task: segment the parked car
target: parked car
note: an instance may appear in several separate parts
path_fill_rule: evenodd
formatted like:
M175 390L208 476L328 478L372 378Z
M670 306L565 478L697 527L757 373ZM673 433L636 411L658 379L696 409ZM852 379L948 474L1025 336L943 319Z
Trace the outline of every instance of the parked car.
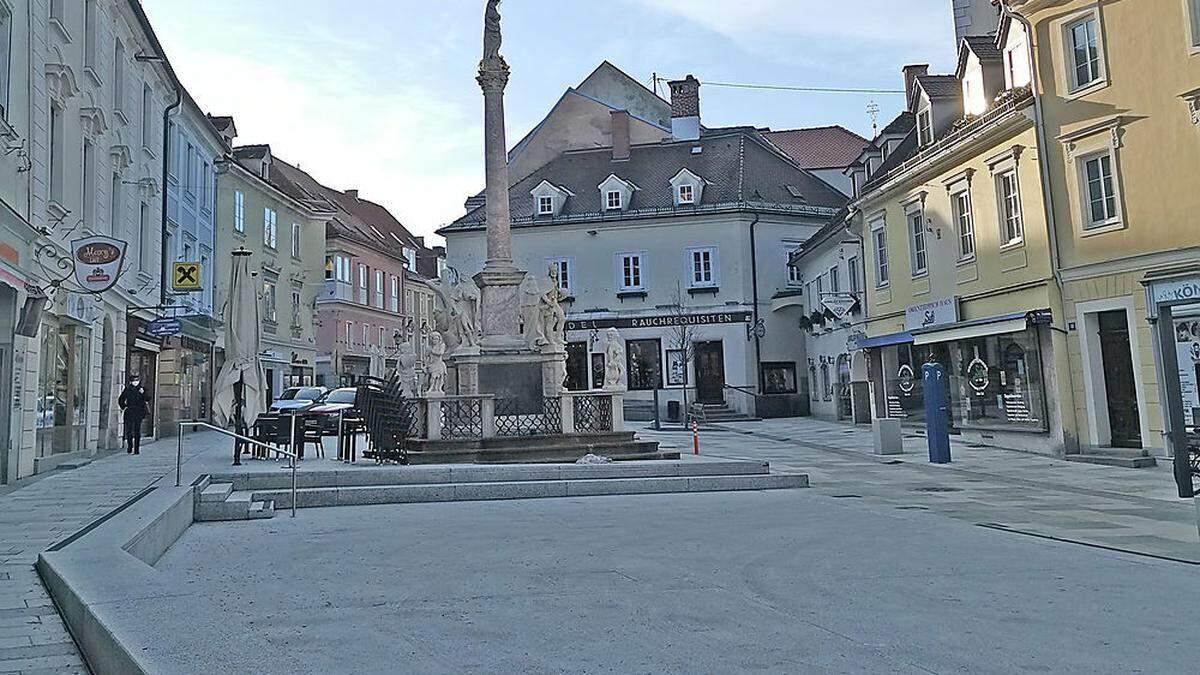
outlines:
M318 415L320 428L323 435L337 435L338 413L342 413L349 418L357 414L356 401L357 389L352 387L331 390L307 412L312 415Z
M292 387L285 390L270 406L271 412L300 411L307 411L328 392L324 387Z

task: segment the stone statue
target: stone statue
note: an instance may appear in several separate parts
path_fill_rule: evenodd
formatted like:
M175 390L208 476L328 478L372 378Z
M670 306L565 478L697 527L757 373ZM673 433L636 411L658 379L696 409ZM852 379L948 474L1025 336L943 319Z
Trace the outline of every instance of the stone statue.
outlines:
M437 282L429 284L441 300L444 309L437 312L436 321L438 328L445 331L447 344L453 349L478 347L480 337L479 325L478 321L480 298L478 289L473 282L463 280L453 268L446 268Z
M428 376L428 387L425 393L426 397L441 397L445 395L445 387L448 370L444 360L446 349L445 341L440 333L434 332L431 337L426 365Z
M501 17L498 7L502 0L488 0L485 12L484 35L483 34L484 48L483 60L487 62L503 60L499 52L502 44Z
M549 287L541 294L540 311L541 315L542 331L549 344L556 347L562 347L566 340L565 331L566 317L560 302L568 295L560 289L557 266L551 265L549 271Z
M531 275L527 275L520 285L521 305L522 333L528 347L537 350L549 344L545 331L545 325L542 312L543 294L536 279Z
M397 360L398 365L397 372L401 388L402 396L406 398L413 398L417 396L419 387L416 367L418 359L412 340L411 326L401 331L396 331L396 339L399 343L399 354Z
M625 371L625 356L618 330L610 327L606 332L603 347L603 352L605 356L605 372L603 389L611 391L619 391L624 389Z

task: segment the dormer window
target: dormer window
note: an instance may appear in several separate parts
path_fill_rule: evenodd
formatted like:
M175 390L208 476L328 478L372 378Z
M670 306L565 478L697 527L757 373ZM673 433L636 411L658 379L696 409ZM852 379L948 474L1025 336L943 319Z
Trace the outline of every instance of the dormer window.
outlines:
M681 204L694 204L694 187L689 184L679 185L678 192L678 202Z
M575 195L565 188L553 184L548 181L543 181L531 191L534 201L534 217L556 217L561 214L567 200Z
M548 215L554 215L554 201L552 196L544 195L538 198L538 214L543 216Z
M707 183L704 179L687 169L683 169L670 181L673 191L675 206L692 206L702 202L704 188Z
M597 186L600 193L600 207L604 212L623 211L631 208L634 193L641 188L634 184L611 173L604 181Z
M933 138L932 118L931 109L927 108L918 114L919 145L923 147L932 144Z
M611 190L606 193L606 210L622 210L622 193L617 190Z

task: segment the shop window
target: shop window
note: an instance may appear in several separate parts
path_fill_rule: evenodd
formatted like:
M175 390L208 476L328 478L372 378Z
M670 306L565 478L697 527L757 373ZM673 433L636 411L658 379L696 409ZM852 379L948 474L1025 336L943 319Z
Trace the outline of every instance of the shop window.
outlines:
M832 392L829 368L828 364L822 364L820 368L821 380L821 398L825 401L830 401Z
M794 362L773 362L762 364L763 376L764 394L770 395L797 394L796 366Z
M951 401L963 428L1016 428L1039 431L1047 430L1045 395L1041 373L1041 361L1036 330L1028 330L1020 333L966 340L955 343L952 353L954 360L951 391Z
M628 388L635 391L642 390L653 390L662 388L661 342L657 339L643 339L639 340L627 340L626 345Z

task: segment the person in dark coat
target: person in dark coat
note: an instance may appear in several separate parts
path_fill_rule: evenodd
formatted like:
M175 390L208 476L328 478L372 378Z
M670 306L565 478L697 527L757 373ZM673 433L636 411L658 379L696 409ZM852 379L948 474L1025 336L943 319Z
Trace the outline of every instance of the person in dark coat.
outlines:
M119 397L118 403L123 412L124 430L124 436L128 454L140 455L140 443L142 423L148 412L149 394L141 384L138 374L133 374Z

